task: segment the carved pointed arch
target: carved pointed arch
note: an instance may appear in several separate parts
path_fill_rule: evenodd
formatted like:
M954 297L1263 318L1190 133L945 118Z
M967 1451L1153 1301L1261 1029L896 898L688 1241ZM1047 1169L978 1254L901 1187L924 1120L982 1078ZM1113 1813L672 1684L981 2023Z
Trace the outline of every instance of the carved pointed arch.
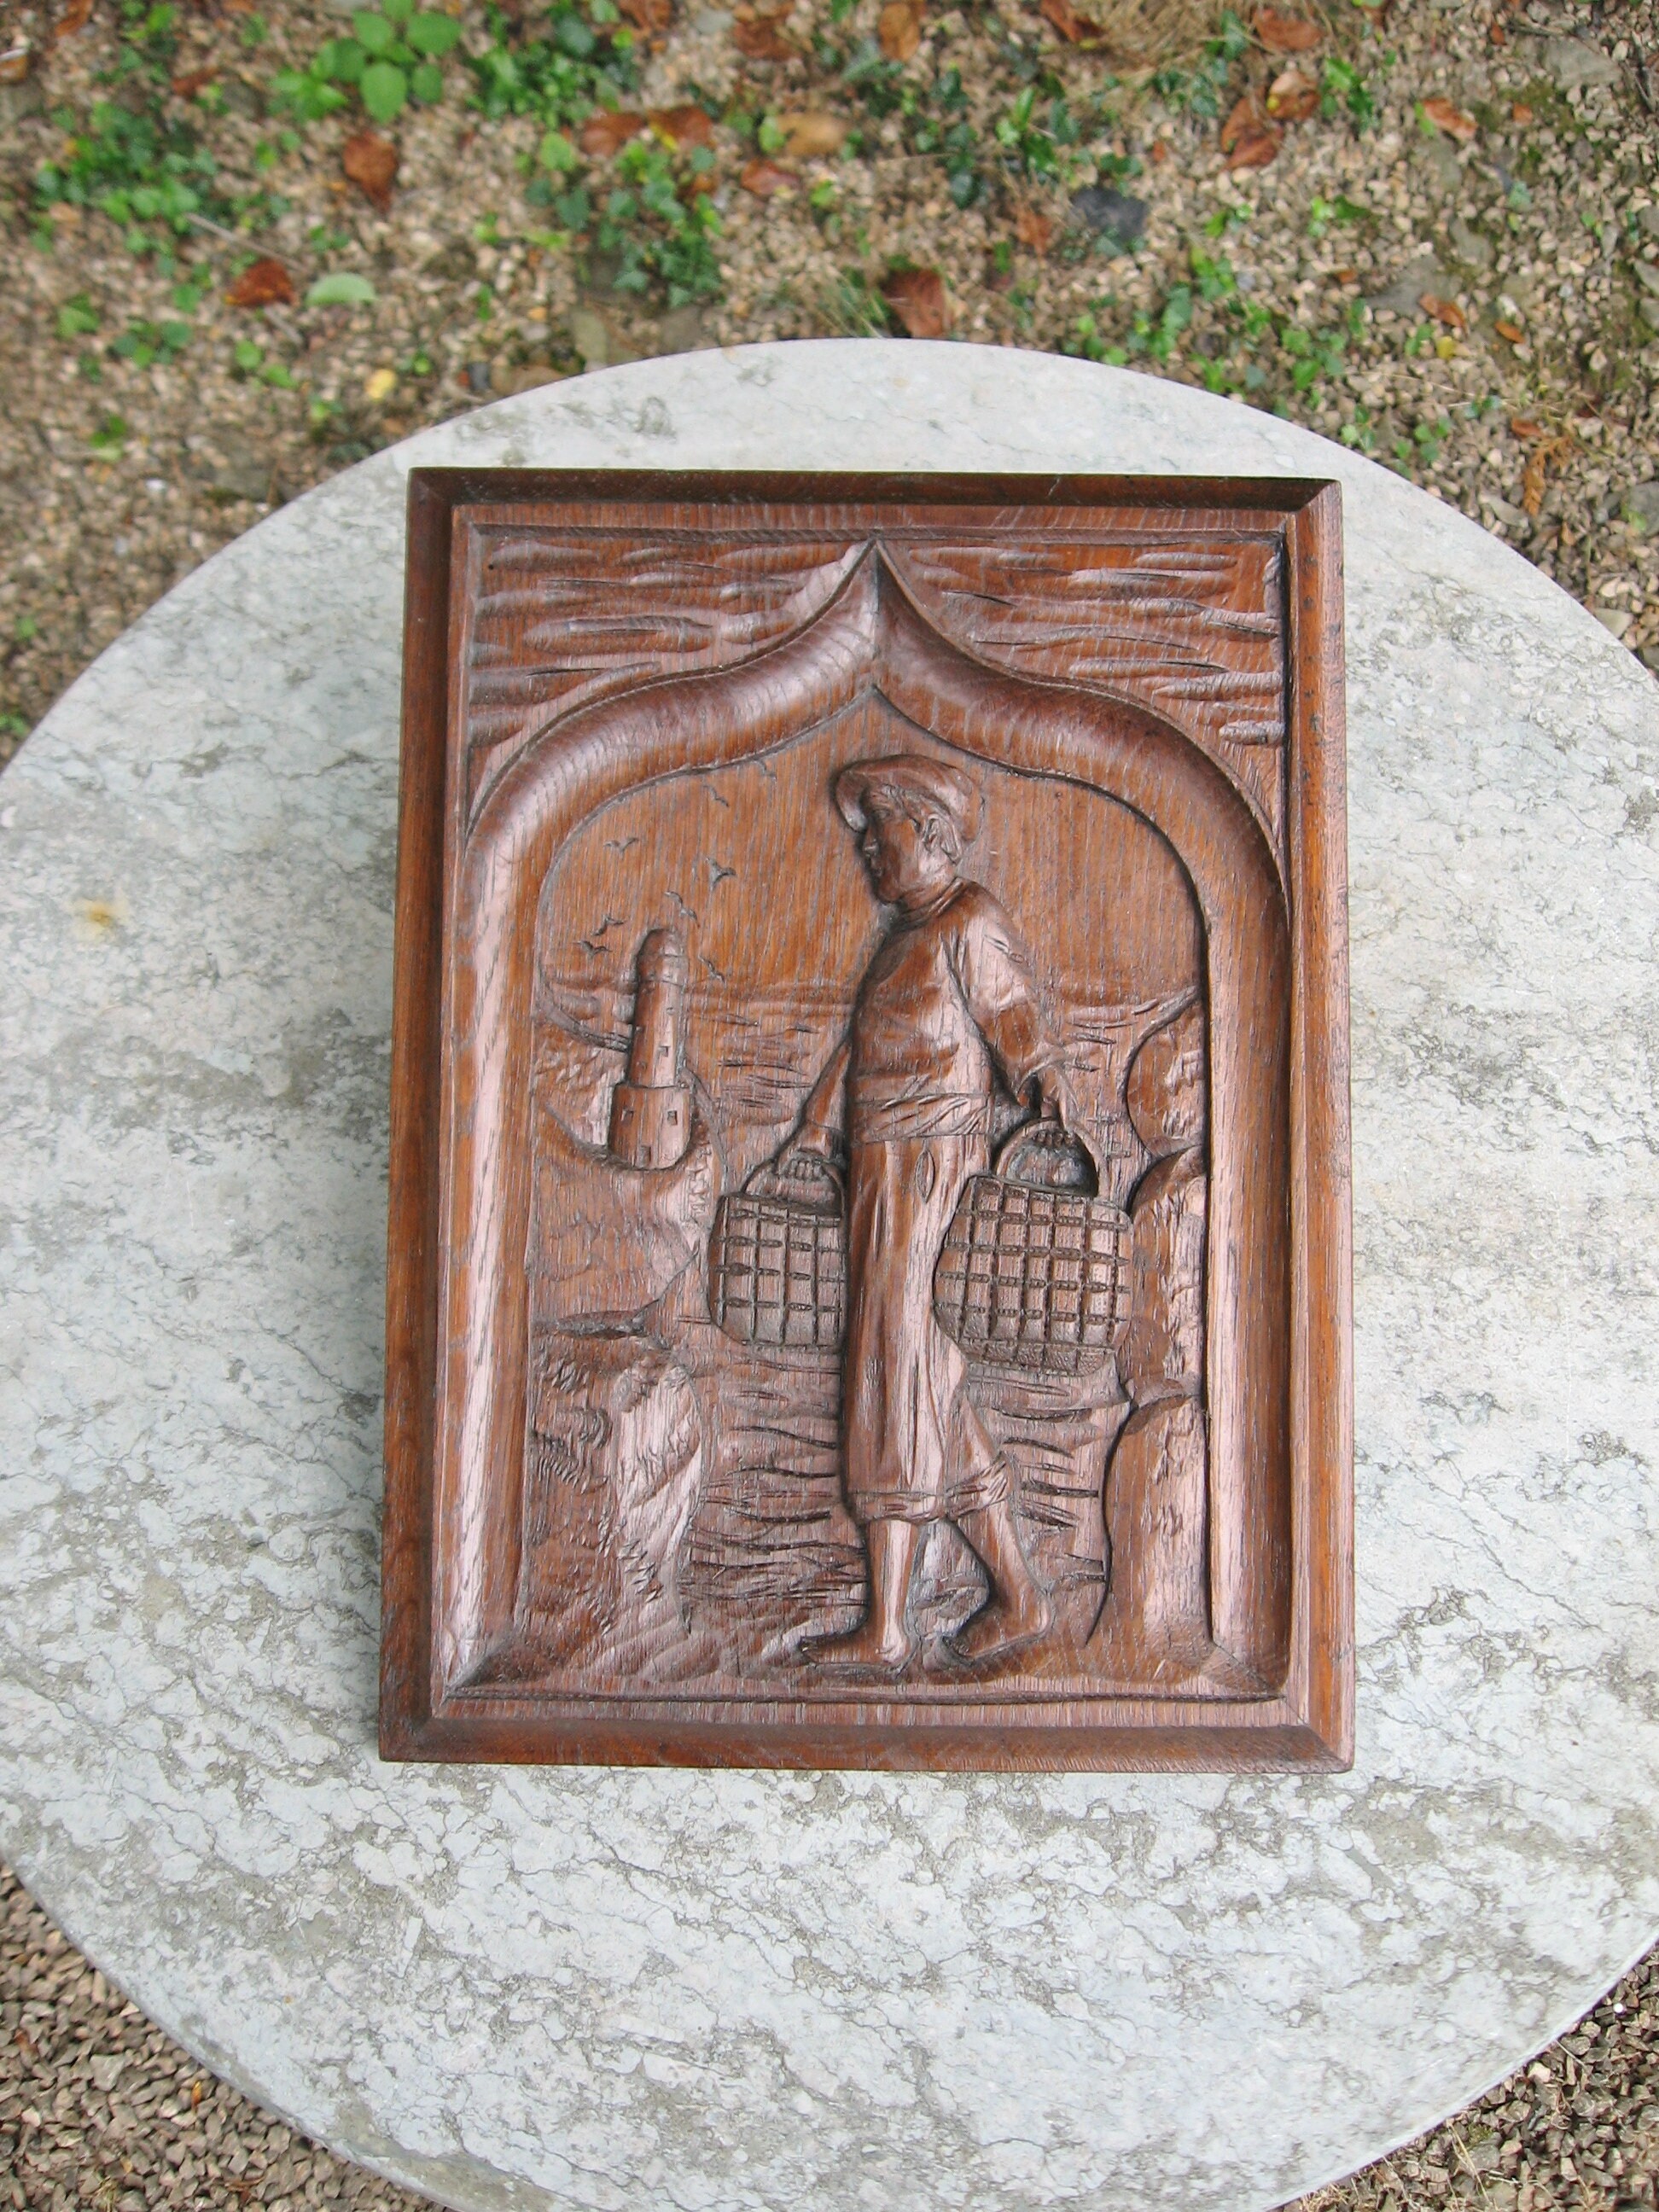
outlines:
M733 667L653 682L572 713L535 737L493 786L451 868L453 939L444 994L453 1054L445 1074L440 1145L446 1276L439 1285L440 1401L434 1504L441 1594L431 1692L440 1699L507 1628L514 1601L528 1325L523 1273L531 1207L530 1038L538 899L533 892L570 833L608 801L660 779L750 761L805 735L873 687L908 718L963 753L1019 774L1066 779L1130 807L1165 839L1188 872L1204 924L1211 1040L1212 1170L1208 1282L1211 1604L1214 1638L1264 1690L1283 1680L1289 1652L1291 1528L1287 1355L1291 969L1287 915L1273 856L1252 811L1221 769L1171 722L1133 702L988 666L930 626L873 547L829 605L793 637Z

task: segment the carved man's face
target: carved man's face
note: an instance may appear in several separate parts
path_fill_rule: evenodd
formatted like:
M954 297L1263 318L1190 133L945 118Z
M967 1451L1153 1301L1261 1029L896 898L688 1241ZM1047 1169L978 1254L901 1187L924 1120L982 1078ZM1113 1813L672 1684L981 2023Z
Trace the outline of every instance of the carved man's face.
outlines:
M872 793L864 802L865 824L858 842L877 899L885 904L896 903L933 885L944 875L953 872L935 822L921 825L891 799Z

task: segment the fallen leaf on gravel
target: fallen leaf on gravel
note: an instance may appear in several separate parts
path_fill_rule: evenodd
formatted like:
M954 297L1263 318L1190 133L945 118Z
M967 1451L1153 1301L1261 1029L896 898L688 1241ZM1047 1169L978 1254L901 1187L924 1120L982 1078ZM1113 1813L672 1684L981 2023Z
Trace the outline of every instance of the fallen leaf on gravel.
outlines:
M1529 125L1535 120L1535 113L1532 107L1525 103L1517 101L1511 104L1511 118L1516 124L1523 127Z
M171 80L169 88L173 95L181 99L190 99L216 78L219 73L216 68L206 67L185 73Z
M942 337L951 323L950 303L942 276L934 269L896 271L884 279L879 289L887 306L909 337L927 339Z
M1469 143L1477 137L1478 126L1474 118L1458 108L1449 100L1438 97L1422 102L1424 113L1437 128L1461 143Z
M1102 43L1104 35L1099 24L1078 11L1070 0L1042 0L1040 13L1067 41L1076 44Z
M1097 184L1079 189L1070 200L1072 216L1099 235L1115 242L1121 251L1136 246L1146 231L1149 203L1108 186Z
M1253 94L1247 94L1237 102L1222 126L1220 143L1231 170L1265 167L1275 159L1282 144L1282 136L1260 109Z
M328 272L316 279L309 288L306 295L307 306L360 306L372 304L376 299L375 289L370 280L357 272L337 270Z
M767 198L777 191L796 187L799 182L797 173L763 156L749 161L740 173L739 182L743 188L759 198Z
M1266 101L1267 113L1280 122L1294 122L1306 119L1316 112L1320 102L1319 85L1293 67L1280 73L1269 87Z
M666 31L672 24L673 17L672 0L617 0L619 12L641 33L659 33Z
M91 18L93 0L69 0L69 4L52 29L52 37L54 43L65 38L75 35L86 27Z
M798 160L829 156L839 151L849 133L850 126L847 120L826 111L811 110L783 114L777 119L783 136L782 151Z
M1467 318L1455 301L1441 295L1426 292L1419 296L1419 305L1425 313L1447 328L1461 333L1467 331Z
M714 128L712 119L702 107L691 103L670 108L648 110L647 118L652 128L678 148L709 147L713 143Z
M395 145L370 130L361 131L345 141L341 151L342 172L383 216L390 212L393 187L398 170L399 156Z
M33 50L26 41L20 41L0 52L0 84L15 84L23 82L28 76L33 64Z
M1263 47L1274 52L1300 52L1310 51L1321 42L1322 32L1316 23L1275 9L1262 9L1256 13L1254 23L1255 33Z
M1018 210L1014 221L1015 235L1019 241L1040 255L1047 253L1052 237L1053 226L1050 218L1036 209L1027 207Z
M1542 426L1537 421L1528 418L1515 417L1510 419L1510 427L1511 434L1518 440L1524 442L1536 439L1541 434Z
M914 0L891 0L882 9L878 22L878 39L882 52L888 59L901 63L912 58L921 43L921 9Z
M226 292L227 303L234 307L250 309L272 305L292 303L296 296L294 281L283 264L272 257L258 259L243 270Z
M1247 94L1237 100L1221 125L1219 141L1222 152L1227 153L1248 131L1261 128L1264 118L1253 94Z
M591 117L581 127L577 141L581 153L592 158L609 158L646 127L645 116L630 111L603 111Z
M1501 319L1495 321L1494 327L1497 334L1512 344L1519 344L1524 341L1524 331L1523 327L1509 320Z
M734 22L732 39L740 52L748 59L772 62L791 60L798 58L797 49L784 40L777 27L781 16L758 16L750 21Z
M396 388L398 380L395 370L383 366L373 371L364 381L364 396L370 404L378 404L388 398Z

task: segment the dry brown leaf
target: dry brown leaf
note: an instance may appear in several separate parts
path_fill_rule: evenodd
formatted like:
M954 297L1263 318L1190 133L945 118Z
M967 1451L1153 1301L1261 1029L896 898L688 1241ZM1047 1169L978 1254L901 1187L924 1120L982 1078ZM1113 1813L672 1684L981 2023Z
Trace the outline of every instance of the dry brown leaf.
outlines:
M782 152L796 160L828 157L838 152L849 134L850 125L843 118L827 111L811 110L783 114L777 119L783 136Z
M251 309L273 305L292 303L296 296L294 281L283 262L269 257L255 261L241 272L225 294L228 304L236 308Z
M1046 254L1052 239L1053 225L1050 218L1037 209L1027 207L1017 210L1013 225L1015 234L1019 242L1040 255Z
M33 50L26 41L19 41L0 53L0 83L12 84L24 82L29 75L33 58Z
M878 22L878 40L883 53L888 59L902 64L915 53L921 43L922 15L917 0L891 0L882 9Z
M1220 144L1231 170L1265 167L1275 159L1282 144L1282 134L1263 112L1253 94L1246 94L1237 103L1221 128Z
M951 322L951 305L943 278L935 269L895 271L884 281L880 289L885 305L909 337L923 339L942 337Z
M1424 113L1437 128L1461 143L1468 143L1478 135L1478 126L1474 118L1458 108L1449 100L1437 97L1422 102Z
M1240 98L1222 124L1219 137L1220 148L1224 153L1229 152L1247 131L1260 128L1263 118L1254 95L1248 94Z
M64 13L54 26L52 33L53 42L75 35L85 28L91 19L94 0L70 0Z
M1511 344L1519 344L1524 341L1525 333L1522 326L1505 319L1497 319L1494 324L1496 333Z
M702 107L691 103L670 108L648 110L647 118L653 130L679 149L712 146L714 135L713 120Z
M645 116L630 111L602 111L589 118L581 127L577 141L580 152L591 158L610 158L647 126Z
M1529 125L1535 120L1535 112L1531 106L1523 102L1517 101L1511 104L1511 119L1517 125L1523 127Z
M1292 66L1280 73L1269 87L1266 101L1267 113L1279 121L1287 123L1306 119L1317 111L1321 100L1318 84Z
M1467 318L1455 301L1426 291L1419 296L1419 306L1425 313L1447 328L1461 333L1466 331L1468 327Z
M1542 433L1542 425L1532 418L1516 417L1510 419L1510 425L1511 434L1522 442L1528 442L1539 437Z
M1570 434L1550 438L1540 437L1533 446L1522 477L1522 506L1528 515L1535 519L1541 508L1546 489L1547 471L1552 465L1573 453L1576 441Z
M341 166L343 174L383 216L389 213L400 160L396 146L371 130L363 129L347 140L341 149Z
M738 181L744 189L763 199L781 191L795 188L799 181L797 173L763 156L749 161L741 173Z
M1273 8L1258 10L1254 21L1255 33L1263 47L1273 52L1306 52L1321 44L1322 32L1317 23Z
M205 67L179 75L171 80L169 88L174 96L187 100L218 77L219 70L214 67Z
M732 33L734 44L746 58L760 61L778 62L799 58L798 50L782 37L777 27L783 16L756 16L752 21L734 22Z
M1068 42L1083 45L1097 44L1103 42L1103 33L1098 23L1079 12L1070 0L1041 0L1040 13Z
M648 35L665 33L672 25L673 18L672 0L616 0L620 14L642 33Z

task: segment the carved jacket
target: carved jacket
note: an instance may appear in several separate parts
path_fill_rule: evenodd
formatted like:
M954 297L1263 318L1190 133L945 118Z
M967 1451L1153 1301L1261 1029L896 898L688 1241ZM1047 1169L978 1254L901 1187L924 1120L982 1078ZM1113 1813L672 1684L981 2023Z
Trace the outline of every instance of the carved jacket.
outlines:
M1023 950L994 895L976 883L958 880L920 911L902 912L872 958L860 988L849 1030L805 1103L803 1122L824 1135L843 1132L853 1146L935 1137L990 1138L996 1074L1018 1093L1052 1056Z

